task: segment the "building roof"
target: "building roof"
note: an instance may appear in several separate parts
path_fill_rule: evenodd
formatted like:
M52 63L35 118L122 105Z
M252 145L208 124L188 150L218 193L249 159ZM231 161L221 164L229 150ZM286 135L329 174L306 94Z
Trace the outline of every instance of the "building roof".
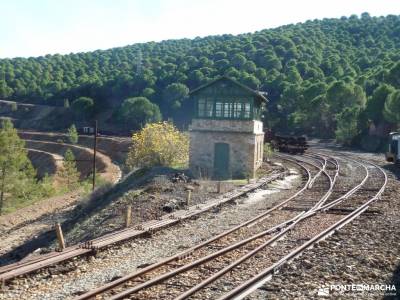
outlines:
M214 80L195 89L191 91L190 91L189 95L192 95L203 89L208 87L214 84L219 81L223 80L227 80L229 81L252 94L263 101L268 102L268 99L266 98L267 92L257 91L259 90L254 90L243 84L242 84L231 78L226 76L221 76Z

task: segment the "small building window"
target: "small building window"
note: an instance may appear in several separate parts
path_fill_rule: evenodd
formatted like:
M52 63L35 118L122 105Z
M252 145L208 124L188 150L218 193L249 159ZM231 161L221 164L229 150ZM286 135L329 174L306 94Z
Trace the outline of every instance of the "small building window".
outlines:
M215 100L212 98L200 98L197 103L198 117L212 118L233 119L250 119L252 116L251 103L243 101L231 99L223 99Z
M232 103L228 102L226 102L225 104L224 102L224 106L223 117L226 118L232 118L232 111L231 113L232 107Z
M250 118L251 112L251 107L250 103L244 103L244 118Z
M213 102L211 99L207 99L201 98L203 99L199 99L198 104L198 113L199 117L212 117L213 115Z
M204 117L205 115L205 101L206 103L205 99L199 99L198 104L198 114L200 117Z
M243 118L243 103L237 102L235 103L234 104L234 112L233 117L236 119Z
M205 112L207 117L212 117L213 115L213 107L214 103L211 99L207 99L206 104L206 110Z
M216 108L215 115L217 118L221 118L223 115L223 103L221 102L216 102Z

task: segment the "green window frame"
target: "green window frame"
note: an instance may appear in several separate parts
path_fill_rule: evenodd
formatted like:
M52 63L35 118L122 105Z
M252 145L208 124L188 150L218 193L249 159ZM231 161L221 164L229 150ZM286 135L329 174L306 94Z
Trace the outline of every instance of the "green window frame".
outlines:
M214 106L213 108L214 102L214 101L210 99L204 98L200 98L198 101L197 112L198 110L198 117L213 117L214 113L213 112Z
M216 98L198 98L196 110L197 110L197 117L202 118L218 119L249 120L253 118L253 117L257 117L257 113L254 108L254 114L253 111L253 99L222 98L214 97Z
M223 102L219 101L217 101L215 105L215 117L218 118L222 118L223 116Z
M251 104L249 103L244 103L243 118L248 119L252 118L251 117Z
M232 118L232 111L233 103L231 102L224 102L223 105L223 118L230 119Z
M205 106L205 111L206 117L213 117L214 113L214 101L210 99L207 99Z
M236 119L240 119L244 117L244 109L245 103L239 102L235 102L233 103L234 105L233 118Z
M202 98L198 100L198 105L197 110L199 118L200 117L204 117L205 115L205 106L206 100L203 98Z

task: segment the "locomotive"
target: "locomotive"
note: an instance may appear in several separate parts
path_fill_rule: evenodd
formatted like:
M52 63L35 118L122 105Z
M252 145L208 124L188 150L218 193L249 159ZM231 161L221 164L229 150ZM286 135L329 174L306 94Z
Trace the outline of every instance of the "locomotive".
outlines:
M400 133L398 132L393 132L389 134L389 139L388 150L385 154L386 161L395 163L399 163L400 161L399 145L400 143Z
M308 148L307 139L303 136L294 136L278 135L274 134L271 130L266 130L265 135L265 142L270 144L274 150L285 153L294 154L303 154Z

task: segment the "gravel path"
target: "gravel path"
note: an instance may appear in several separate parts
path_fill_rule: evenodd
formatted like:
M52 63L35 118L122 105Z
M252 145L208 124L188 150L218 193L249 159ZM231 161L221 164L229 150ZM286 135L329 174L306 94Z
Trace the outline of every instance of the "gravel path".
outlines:
M27 278L16 279L8 285L6 290L0 293L0 299L67 299L121 276L135 271L138 267L153 263L183 250L226 230L259 214L267 208L294 193L295 188L300 185L300 176L290 176L290 186L286 180L279 185L279 181L270 185L268 194L263 190L251 194L246 198L239 199L236 204L227 206L219 210L204 214L198 218L156 233L149 239L143 238L134 240L101 252L95 257L90 257L89 259L79 258L68 263L62 268L56 268L43 271ZM260 198L260 194L265 195Z

